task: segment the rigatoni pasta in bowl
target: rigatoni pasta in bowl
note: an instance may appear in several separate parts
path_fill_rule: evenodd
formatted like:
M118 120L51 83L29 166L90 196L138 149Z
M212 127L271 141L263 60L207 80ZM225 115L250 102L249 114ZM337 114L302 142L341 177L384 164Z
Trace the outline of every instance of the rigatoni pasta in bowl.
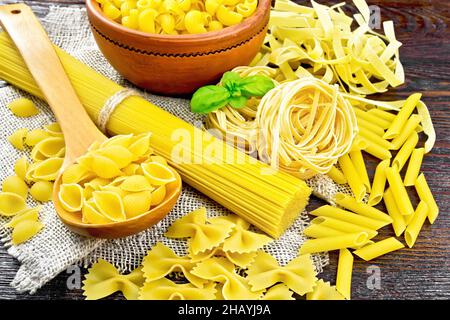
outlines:
M156 93L175 95L189 94L204 85L216 82L224 72L241 65L248 65L258 52L266 34L271 4L271 0L228 0L224 1L210 0L130 0L126 1L86 0L87 10L94 37L102 52L116 70L123 76L136 85Z
M171 209L175 204L181 191L181 179L177 172L168 165L165 159L154 154L149 142L151 134L146 133L138 135L118 135L100 144L92 145L89 152L67 168L55 183L55 192L58 200L55 204L62 220L69 228L78 233L88 236L113 238L124 237L145 229L161 220Z

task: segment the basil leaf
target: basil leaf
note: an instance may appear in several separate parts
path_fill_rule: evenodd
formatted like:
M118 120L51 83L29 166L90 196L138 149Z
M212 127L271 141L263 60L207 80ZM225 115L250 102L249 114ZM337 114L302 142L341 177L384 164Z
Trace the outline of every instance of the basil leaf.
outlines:
M237 90L242 79L237 73L228 71L224 73L221 79L221 84L232 94Z
M267 92L275 87L275 85L271 79L265 76L257 75L254 76L250 76L242 79L239 87L243 96L250 97L260 97L264 96Z
M208 113L216 110L226 105L230 97L229 91L225 88L221 86L211 85L199 88L193 95L190 103L191 105L191 111L197 113Z
M229 71L227 72L225 72L222 77L221 80L222 85L224 85L229 82L232 82L239 83L242 79L238 73Z
M244 107L248 99L247 97L241 96L234 96L229 99L229 105L234 108L240 108Z

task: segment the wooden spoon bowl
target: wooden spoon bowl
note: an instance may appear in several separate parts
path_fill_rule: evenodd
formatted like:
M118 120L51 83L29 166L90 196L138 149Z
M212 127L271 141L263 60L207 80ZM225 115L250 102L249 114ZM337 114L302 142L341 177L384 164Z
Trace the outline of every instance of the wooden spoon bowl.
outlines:
M55 115L64 135L66 150L64 162L59 175L56 180L53 192L53 200L59 217L71 230L82 235L103 238L116 238L131 235L147 229L162 219L174 206L180 194L182 185L180 176L172 169L177 180L167 185L167 192L165 200L159 205L143 214L121 222L94 225L82 223L80 213L70 213L64 210L59 203L58 195L60 188L62 172L72 164L81 156L87 153L90 146L95 142L104 142L107 138L94 124L79 100L47 35L32 11L26 4L14 4L10 5L0 6L0 23L15 43L27 66L44 95L48 103Z
M132 235L147 229L162 220L173 207L176 203L180 195L182 183L180 175L172 168L170 168L177 180L166 185L166 196L163 202L140 215L120 222L115 222L104 224L87 224L82 222L82 216L80 212L76 213L68 212L62 208L59 202L54 200L55 207L61 220L68 228L74 232L88 237L109 238L118 238ZM55 182L53 199L58 199L58 194L61 182L61 176Z

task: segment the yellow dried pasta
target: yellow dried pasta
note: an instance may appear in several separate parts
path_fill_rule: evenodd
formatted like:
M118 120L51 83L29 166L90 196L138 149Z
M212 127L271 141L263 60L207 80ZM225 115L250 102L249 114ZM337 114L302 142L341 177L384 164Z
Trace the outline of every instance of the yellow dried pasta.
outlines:
M372 31L369 26L368 5L363 1L358 2L357 9L365 13L356 15L352 18L346 15L340 8L344 3L330 7L311 1L312 7L303 6L287 0L276 0L269 24L269 32L258 56L253 60L251 65L261 66L274 65L280 69L280 81L296 79L306 75L312 75L329 83L338 83L347 88L352 93L363 95L384 92L390 86L396 87L404 82L404 72L399 57L398 49L402 44L396 40L392 21L383 22L385 36L379 34ZM358 27L352 28L353 20L358 21Z
M15 100L8 104L8 107L15 116L20 117L31 117L37 115L39 112L39 110L31 100L24 98L19 98Z
M5 227L14 228L21 222L24 221L35 221L35 222L39 220L39 211L41 210L41 206L39 206L32 208L28 208L21 211L16 215L6 224L5 223Z
M321 279L316 282L316 283L312 292L308 292L306 295L306 299L309 300L345 300L345 298L337 291L335 286L331 286L329 282L325 282Z
M28 187L24 180L17 176L10 176L5 179L2 184L2 191L4 192L8 192L17 194L25 199L27 198L28 192Z
M235 224L225 220L217 221L213 224L207 224L206 209L202 207L175 221L168 229L164 236L171 238L190 238L189 243L190 253L195 255L206 250L209 250L219 245L229 236Z
M238 300L252 300L260 298L262 295L262 291L251 291L247 280L236 273L234 264L223 258L213 257L213 258L203 261L197 264L192 271L193 274L201 278L224 284L221 291L222 295L225 299Z
M102 259L98 260L88 271L83 282L83 294L87 300L95 300L103 298L112 294L118 291L122 292L125 298L129 300L136 300L139 296L139 290L144 282L143 272L138 268L126 275L121 275L115 267L110 263Z
M25 144L31 147L32 147L36 145L40 142L50 137L50 134L46 131L43 129L35 129L28 132L25 139Z
M235 1L227 0L141 0L111 1L97 0L105 16L112 20L120 23L124 26L131 29L135 29L149 33L173 35L182 34L193 34L204 33L210 31L220 30L225 26L231 26L241 22L255 13L258 4L258 0L237 0Z
M83 222L94 224L105 224L130 219L150 211L152 207L159 205L166 198L166 185L175 181L174 171L168 167L167 163L164 159L153 154L153 150L150 146L150 132L137 135L119 135L100 143L93 144L85 155L79 158L62 173L62 182L58 197L63 208L70 212L81 212ZM28 176L33 179L43 179L52 180L53 176L45 176L41 166L50 161L56 162L55 158L48 158L31 166L28 171ZM56 132L60 128L56 127L51 129ZM51 174L49 168L46 173Z
M198 262L209 259L214 256L222 256L226 258L231 262L237 266L242 268L246 268L253 262L257 252L241 253L225 251L223 250L222 245L217 247L210 250L207 250L194 255L193 254L189 255L192 262Z
M28 130L29 129L23 128L16 130L13 134L8 137L8 141L17 149L20 150L24 150L24 141L26 137Z
M224 252L239 253L249 253L254 252L271 242L273 239L266 235L257 233L249 230L250 224L241 218L235 215L228 215L221 217L215 218L208 220L211 222L225 220L230 222L234 224L233 230L228 238L226 238L221 246Z
M83 190L81 186L77 184L62 184L60 187L60 191L58 195L59 200L63 208L69 212L76 212L81 210L84 201Z
M262 296L261 300L296 300L293 296L293 292L289 290L289 286L288 288L285 284L277 284L267 290L263 297Z
M23 156L16 161L14 166L14 170L17 176L21 178L21 179L25 181L26 179L26 174L28 170L29 164L28 160L26 156Z
M304 179L311 177L318 173L327 173L337 161L349 151L357 131L356 118L352 106L340 94L337 87L331 86L325 82L311 77L307 77L284 83L266 93L259 104L256 116L256 127L260 130L256 146L260 158L264 161L269 163L275 168L279 167L283 170Z
M164 278L150 282L146 282L141 289L139 299L142 300L214 300L216 296L216 283L210 283L203 288L199 288L189 284L178 284L166 278Z
M260 251L253 262L247 270L247 278L253 292L265 289L279 282L283 282L290 289L299 295L303 295L308 292L312 291L316 280L316 272L310 256L310 254L302 255L292 260L284 267L279 266L275 258L269 254L262 251Z
M65 149L64 151L65 146L64 139L60 137L51 137L42 140L35 145L32 151L32 156L34 159L33 154L34 154L45 157L46 158L59 157L63 157Z
M190 261L189 257L179 257L168 247L158 242L147 254L142 263L142 269L146 282L152 282L163 278L169 274L177 271L182 272L185 278L194 286L201 289L207 281L192 274L191 271L196 264Z
M7 192L1 192L0 195L0 215L5 216L13 216L15 215L26 208L25 199L21 196L15 193Z
M53 183L49 181L36 181L31 187L29 191L31 196L36 200L41 202L45 202L50 201L52 197L53 187Z
M11 240L14 245L18 245L22 243L27 241L36 235L44 226L43 224L37 221L29 220L24 220L20 222L14 227L14 228L12 233Z

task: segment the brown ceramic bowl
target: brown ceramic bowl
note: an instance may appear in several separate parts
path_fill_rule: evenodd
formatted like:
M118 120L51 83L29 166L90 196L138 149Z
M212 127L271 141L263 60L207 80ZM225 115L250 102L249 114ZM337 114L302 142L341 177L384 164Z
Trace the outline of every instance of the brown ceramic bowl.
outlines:
M181 95L191 93L201 86L217 82L223 73L237 66L248 64L258 52L266 33L270 12L271 0L260 0L256 12L240 24L217 31L191 35L166 35L150 34L126 28L104 16L96 0L86 0L87 12L94 37L101 51L115 69L124 77L139 87L143 88L155 93L170 95Z

